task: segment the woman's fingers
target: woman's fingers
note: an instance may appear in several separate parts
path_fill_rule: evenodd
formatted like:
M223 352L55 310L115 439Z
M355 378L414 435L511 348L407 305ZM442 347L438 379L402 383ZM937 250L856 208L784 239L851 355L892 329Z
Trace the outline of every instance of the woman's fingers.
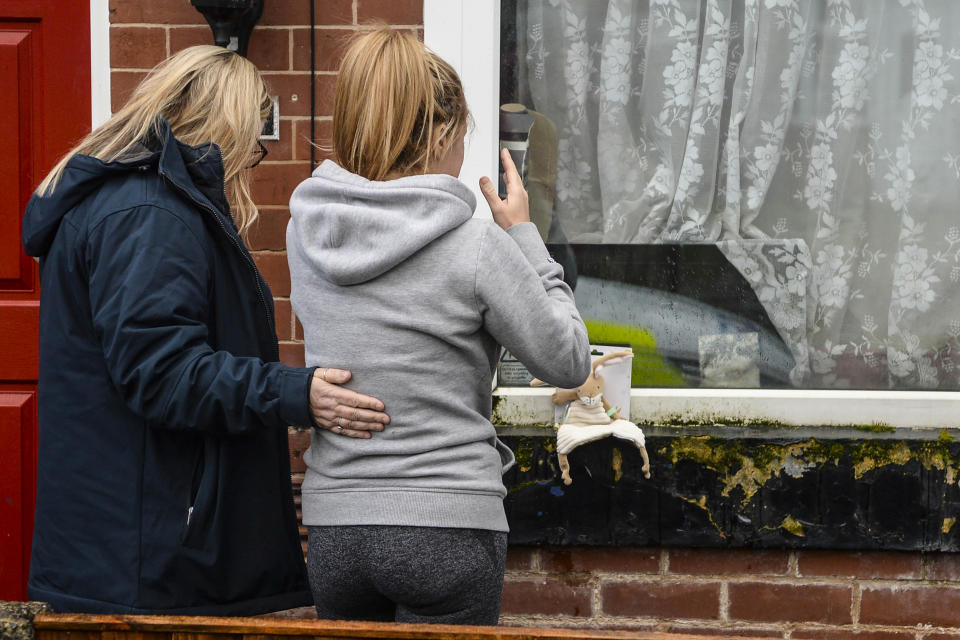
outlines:
M507 149L502 149L501 156L504 169L504 178L507 192L506 199L501 200L491 180L486 177L480 179L481 192L487 201L495 222L503 229L507 229L517 223L530 221L529 214L528 195L522 184L522 180Z
M523 190L522 181L511 155L508 149L502 149L500 153L502 163L504 167L504 177L508 199L518 189Z
M496 216L503 204L492 181L487 177L485 176L480 179L480 186L481 192L488 204L492 212Z
M383 411L384 405L379 399L342 388L332 382L350 380L350 371L318 367L311 382L310 395L310 411L317 426L351 437L369 437L371 431L382 431L385 424L389 423L390 417Z
M373 432L383 430L383 425L379 423L356 421L352 421L339 415L333 410L326 410L313 414L315 424L319 428L327 430L339 435L357 438L370 438Z
M371 414L375 413L378 417L373 419L379 422L389 422L389 418L383 412L384 406L381 400L339 387L331 385L327 385L329 389L327 395L328 398L334 400L337 404L349 407L371 410L367 413Z
M324 402L331 399L340 404L356 407L371 409L378 412L382 412L384 408L383 403L378 399L336 386L349 380L351 376L350 371L330 368L317 368L311 384L311 403L313 403L315 394L318 402Z
M355 429L376 430L382 430L384 422L382 420L385 414L339 404L319 411L314 415L334 427L338 425Z
M345 383L350 379L351 375L350 371L332 368L323 367L315 369L314 378L319 378L324 382L336 384L341 384Z

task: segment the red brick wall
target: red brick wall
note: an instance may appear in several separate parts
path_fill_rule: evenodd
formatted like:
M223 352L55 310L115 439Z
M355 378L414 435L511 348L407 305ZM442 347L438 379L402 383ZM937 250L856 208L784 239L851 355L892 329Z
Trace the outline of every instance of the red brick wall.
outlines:
M899 640L960 638L960 558L953 554L928 554L899 552L779 551L628 548L606 549L513 547L509 555L501 622L512 625L623 628L645 631L828 640Z
M604 549L535 549L511 548L504 597L504 624L670 630L697 634L715 632L767 637L871 640L960 639L960 560L948 554L824 552L669 550L638 548ZM284 236L288 216L287 200L294 187L309 174L309 17L307 0L267 0L266 9L250 41L250 58L260 67L274 94L280 97L281 141L267 142L269 157L254 173L254 195L262 217L249 245L276 298L278 332L283 360L291 364L303 363L302 335L290 307ZM188 0L110 0L113 107L117 107L150 67L182 47L212 41L210 30ZM345 35L376 19L422 31L422 0L317 0L316 127L320 143L329 137L332 92L339 44ZM309 445L309 432L290 432L294 487L303 479L302 451Z

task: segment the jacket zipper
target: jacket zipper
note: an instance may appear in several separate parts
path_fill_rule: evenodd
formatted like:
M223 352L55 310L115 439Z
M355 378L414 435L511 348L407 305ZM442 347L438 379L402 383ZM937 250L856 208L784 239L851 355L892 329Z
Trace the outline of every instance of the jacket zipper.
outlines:
M254 277L258 296L268 321L268 328L273 328L274 324L272 314L269 307L266 303L260 282L259 272L251 257L243 250L238 241L226 228L218 213L214 209L199 201L186 190L175 182L163 170L158 167L158 173L200 208L206 210L212 214L225 234L241 255L246 263L251 267ZM274 347L274 357L279 361L279 348ZM222 186L224 201L227 201L225 187Z

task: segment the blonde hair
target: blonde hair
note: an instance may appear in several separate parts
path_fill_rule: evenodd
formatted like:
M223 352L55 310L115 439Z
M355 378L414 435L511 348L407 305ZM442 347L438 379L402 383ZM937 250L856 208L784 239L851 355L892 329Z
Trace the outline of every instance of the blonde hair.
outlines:
M258 142L262 120L270 108L270 100L259 71L248 60L225 48L211 45L201 45L184 49L157 65L137 87L125 105L100 127L90 133L63 157L37 188L37 194L46 195L54 191L68 161L76 154L90 155L105 162L117 161L149 137L160 137L161 131L158 116L163 116L169 123L173 133L181 142L193 146L211 142L217 144L221 151L226 191L230 197L235 222L241 234L245 234L257 216L245 171Z
M333 115L333 149L338 161L345 169L371 180L428 172L431 160L438 156L442 145L452 143L465 133L469 116L461 82L453 68L409 33L383 27L356 37L345 52L336 84Z

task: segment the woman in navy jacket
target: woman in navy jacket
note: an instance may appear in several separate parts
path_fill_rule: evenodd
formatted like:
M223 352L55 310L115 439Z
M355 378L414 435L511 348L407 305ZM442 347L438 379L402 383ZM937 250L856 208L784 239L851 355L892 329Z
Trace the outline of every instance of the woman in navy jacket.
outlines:
M221 47L203 46L186 49L158 66L137 89L126 106L67 155L38 188L24 215L23 244L41 263L39 415L40 427L35 529L28 591L30 598L50 602L56 610L110 613L251 614L311 604L291 493L286 426L316 426L346 436L367 437L388 421L380 401L336 387L350 376L345 370L292 368L279 363L272 296L241 239L256 215L245 171L262 157L258 136L269 100L258 71L243 58Z

